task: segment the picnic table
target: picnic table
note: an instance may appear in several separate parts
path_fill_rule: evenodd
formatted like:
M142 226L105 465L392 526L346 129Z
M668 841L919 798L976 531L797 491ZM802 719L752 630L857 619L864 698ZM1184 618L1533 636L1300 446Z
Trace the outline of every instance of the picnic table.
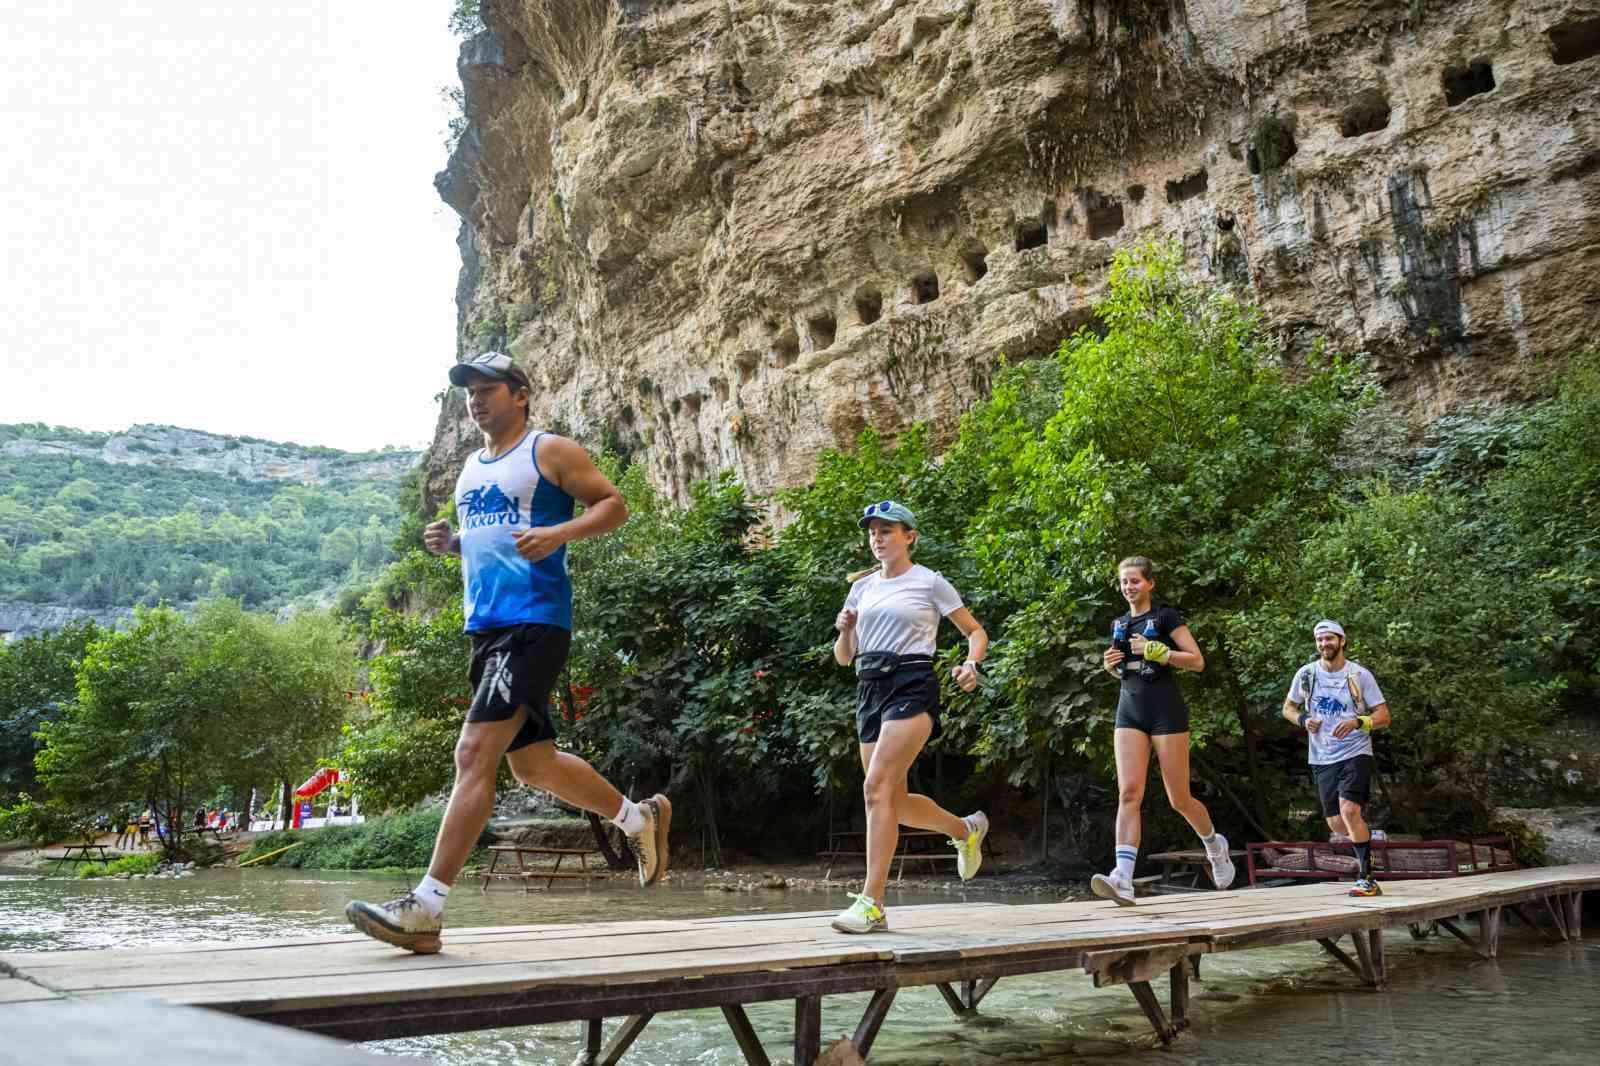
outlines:
M95 861L106 862L110 861L107 857L107 846L99 843L85 843L73 845L65 845L63 854L57 858L56 866L52 872L58 872L62 864L72 858L74 869L78 863ZM95 860L88 855L91 850L98 850L99 859ZM77 857L73 858L74 851L78 853Z
M1210 861L1203 849L1196 849L1154 853L1148 856L1149 860L1161 864L1162 872L1149 887L1153 893L1168 894L1197 890L1210 881ZM1236 870L1246 856L1246 849L1230 849L1229 855L1235 862Z
M906 862L954 862L958 859L954 850L945 846L949 838L944 834L933 831L908 831L901 829L894 857L898 862L896 881L902 881ZM829 846L818 855L827 861L823 880L829 879L839 857L866 857L865 842L866 834L864 830L847 830L829 833ZM993 852L986 837L983 844L983 853L992 857Z
M585 849L563 848L519 845L491 845L488 849L492 857L488 868L480 875L483 879L482 891L486 891L491 880L498 878L522 880L526 892L533 881L544 879L548 890L555 879L603 879L606 875L600 871L591 871L586 862L591 851ZM529 867L524 862L524 856L556 856L552 867ZM577 856L580 863L580 871L560 870L561 864L566 856ZM497 870L497 865L502 855L516 857L516 870Z

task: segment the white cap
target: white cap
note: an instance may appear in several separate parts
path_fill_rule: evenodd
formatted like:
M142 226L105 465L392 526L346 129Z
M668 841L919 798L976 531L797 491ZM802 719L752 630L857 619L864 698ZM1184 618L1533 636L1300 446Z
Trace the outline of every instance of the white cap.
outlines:
M1315 624L1314 631L1314 637L1318 637L1326 633L1335 634L1345 639L1345 633L1340 624L1335 621L1325 619Z

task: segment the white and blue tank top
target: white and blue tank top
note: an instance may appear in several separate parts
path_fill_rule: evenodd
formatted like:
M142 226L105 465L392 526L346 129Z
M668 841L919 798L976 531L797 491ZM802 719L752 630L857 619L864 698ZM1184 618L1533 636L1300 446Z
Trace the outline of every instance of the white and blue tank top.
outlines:
M516 445L497 458L488 458L482 449L467 459L456 484L455 497L463 563L465 631L475 632L531 623L549 624L572 629L572 591L566 563L567 545L534 564L520 556L515 549L516 536L536 526L553 526L573 518L574 499L540 473L536 457L537 442L544 434L530 429Z

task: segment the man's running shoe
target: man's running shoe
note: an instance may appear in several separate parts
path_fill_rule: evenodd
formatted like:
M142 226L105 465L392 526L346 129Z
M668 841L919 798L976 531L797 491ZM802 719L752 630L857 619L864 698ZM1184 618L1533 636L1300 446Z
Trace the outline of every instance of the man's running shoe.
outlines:
M969 880L977 874L982 862L982 845L989 829L989 822L985 814L980 811L971 816L971 822L977 826L962 840L951 839L950 843L957 849L958 871L961 881Z
M1135 906L1135 892L1131 879L1123 879L1114 872L1109 875L1096 874L1091 879L1090 886L1096 896L1113 900L1120 906Z
M380 905L352 900L345 909L346 917L356 929L373 938L421 954L438 953L441 949L440 935L442 924L440 917L429 913L412 892Z
M861 934L887 930L886 914L880 906L869 896L863 893L852 895L853 902L851 906L837 915L831 922L832 928L844 933Z
M1207 849L1207 855L1214 884L1219 891L1231 888L1236 876L1236 868L1231 859L1229 845L1226 837L1219 833L1215 837L1215 846Z
M1376 881L1369 878L1361 878L1356 881L1347 894L1352 897L1374 897L1382 895L1381 889Z
M669 864L669 838L672 810L670 801L659 793L639 804L647 823L641 832L629 838L638 861L640 887L654 885L667 872Z

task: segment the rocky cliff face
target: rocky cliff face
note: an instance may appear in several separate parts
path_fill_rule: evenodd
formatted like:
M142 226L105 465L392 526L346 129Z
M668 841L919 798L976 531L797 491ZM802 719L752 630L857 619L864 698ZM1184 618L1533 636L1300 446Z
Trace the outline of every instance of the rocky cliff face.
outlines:
M1600 313L1600 1L1574 0L484 0L488 31L463 45L460 64L470 123L437 186L462 217L462 350L504 345L532 372L539 421L597 445L608 440L646 458L656 481L681 496L691 479L732 467L756 490L806 481L820 449L848 444L868 423L892 431L920 419L948 435L1002 358L1038 357L1087 319L1114 249L1149 236L1179 239L1196 271L1247 288L1294 349L1319 335L1372 356L1397 398L1425 418L1467 393L1512 391L1533 360L1594 338ZM444 495L476 433L452 395L427 462L431 492Z
M318 484L333 480L387 480L404 474L417 460L417 453L400 451L357 454L246 438L229 437L176 427L140 423L121 433L97 434L69 431L58 438L34 437L0 442L0 457L56 456L98 460L113 464L218 474L249 480L290 480Z

